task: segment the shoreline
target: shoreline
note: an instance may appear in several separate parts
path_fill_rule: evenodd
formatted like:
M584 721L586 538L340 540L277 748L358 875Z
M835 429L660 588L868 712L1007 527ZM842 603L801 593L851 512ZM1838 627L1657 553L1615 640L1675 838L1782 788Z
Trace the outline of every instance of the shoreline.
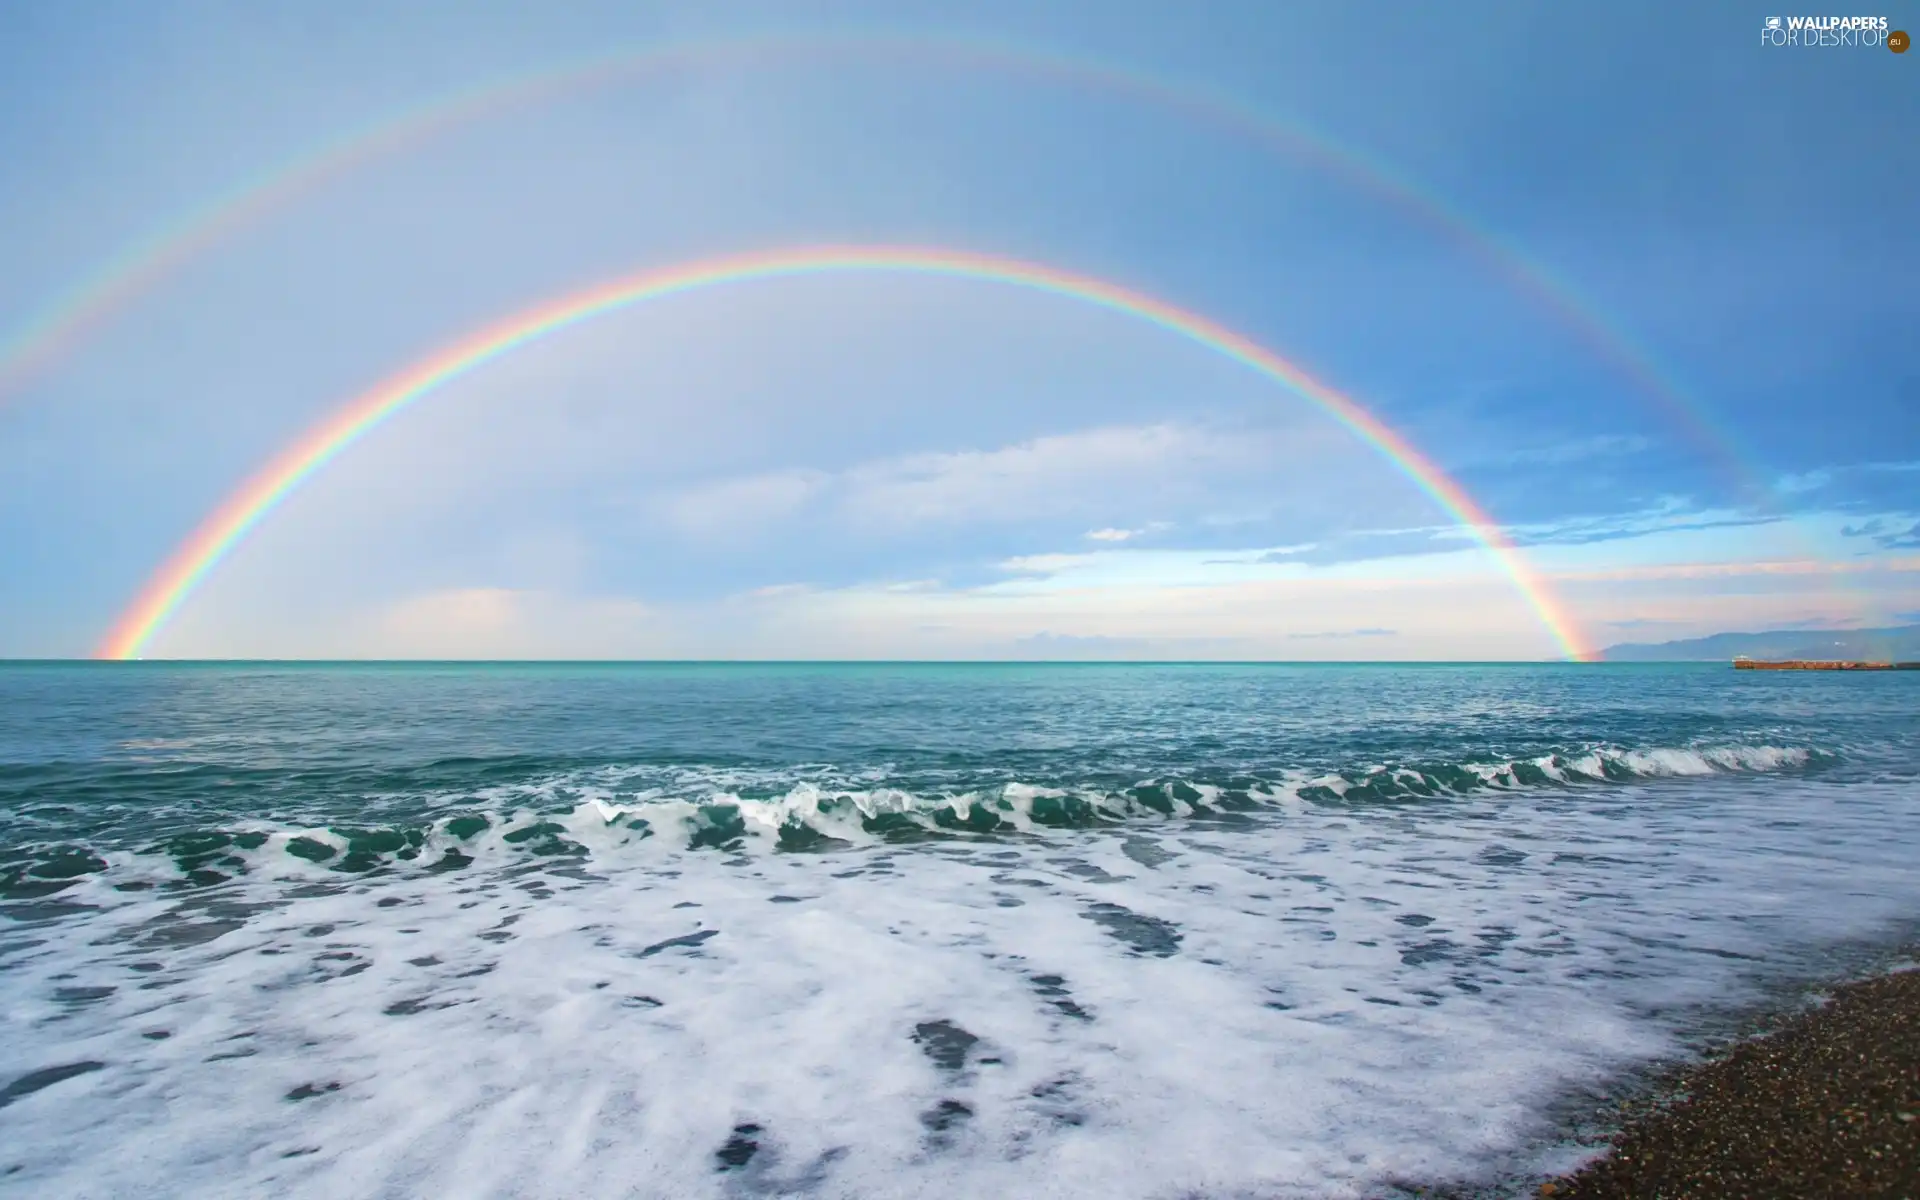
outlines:
M1908 968L1823 988L1824 1001L1797 1011L1778 1012L1758 1026L1757 1035L1730 1042L1698 1062L1672 1064L1610 1111L1616 1128L1601 1154L1576 1170L1538 1185L1536 1194L1563 1200L1623 1200L1628 1197L1740 1196L1753 1198L1920 1197L1920 969Z

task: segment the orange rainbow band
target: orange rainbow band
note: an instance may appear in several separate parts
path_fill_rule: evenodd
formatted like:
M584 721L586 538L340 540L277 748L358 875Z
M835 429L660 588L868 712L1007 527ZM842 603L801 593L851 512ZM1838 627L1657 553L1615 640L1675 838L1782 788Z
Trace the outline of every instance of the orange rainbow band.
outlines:
M101 658L134 659L218 563L307 478L411 402L531 342L591 318L631 305L718 285L824 273L883 272L943 276L1002 283L1075 299L1139 318L1228 356L1312 402L1375 449L1471 533L1497 561L1569 658L1583 662L1591 657L1573 621L1490 516L1449 476L1367 409L1268 349L1210 319L1112 283L1021 260L930 248L822 246L715 258L628 276L536 306L478 331L398 373L336 410L277 455L199 524L124 610L95 652Z

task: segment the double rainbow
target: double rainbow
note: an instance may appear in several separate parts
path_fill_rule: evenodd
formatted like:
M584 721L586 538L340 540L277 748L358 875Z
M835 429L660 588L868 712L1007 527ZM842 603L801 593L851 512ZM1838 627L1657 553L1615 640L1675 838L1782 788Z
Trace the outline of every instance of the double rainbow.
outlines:
M491 324L390 377L329 415L268 463L208 516L153 576L114 624L95 652L100 658L134 659L217 565L306 479L413 401L523 346L594 317L635 304L726 284L829 273L907 273L995 282L1063 296L1142 319L1233 359L1315 404L1386 458L1484 546L1511 580L1570 659L1591 657L1574 623L1496 524L1463 489L1413 446L1362 406L1261 345L1201 315L1106 281L1016 259L930 248L826 246L723 257L633 275L565 296Z

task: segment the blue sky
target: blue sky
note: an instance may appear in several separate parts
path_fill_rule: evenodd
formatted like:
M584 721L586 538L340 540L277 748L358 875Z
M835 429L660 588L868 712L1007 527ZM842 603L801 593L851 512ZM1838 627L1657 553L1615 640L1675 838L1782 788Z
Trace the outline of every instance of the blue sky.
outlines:
M177 541L246 475L334 406L463 332L536 302L620 274L726 253L816 242L913 243L1013 255L1111 279L1207 315L1300 362L1403 432L1495 515L1596 644L1791 624L1886 624L1920 610L1920 232L1911 218L1920 188L1920 60L1879 49L1762 47L1765 6L1093 5L100 4L0 12L0 330L13 331L129 245L313 147L465 89L671 42L894 35L920 51L766 52L510 107L339 174L211 244L0 400L0 656L84 654ZM331 465L258 529L155 640L154 654L221 655L1548 658L1558 651L1509 582L1428 497L1317 410L1220 357L1133 319L989 284L895 277L786 280L701 294L614 315L514 355L427 400ZM1651 361L1717 436L1704 440L1565 319L1419 210L1185 108L955 51L977 41L1145 74L1321 135L1415 184L1542 269ZM1896 29L1920 24L1912 5L1885 10Z

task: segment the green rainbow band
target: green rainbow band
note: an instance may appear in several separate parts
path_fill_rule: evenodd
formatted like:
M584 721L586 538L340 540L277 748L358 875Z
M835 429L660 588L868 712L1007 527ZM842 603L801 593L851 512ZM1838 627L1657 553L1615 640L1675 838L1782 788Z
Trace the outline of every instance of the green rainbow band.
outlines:
M116 621L95 652L100 658L134 659L218 563L308 477L412 401L530 342L596 316L636 303L723 284L832 272L901 272L997 282L1068 297L1142 319L1229 357L1311 401L1374 448L1470 532L1496 560L1570 659L1586 660L1590 654L1574 623L1496 524L1454 480L1365 408L1259 344L1207 318L1108 282L1025 261L930 248L827 246L710 259L626 277L531 308L473 333L397 374L336 410L275 457L212 512L161 566Z

